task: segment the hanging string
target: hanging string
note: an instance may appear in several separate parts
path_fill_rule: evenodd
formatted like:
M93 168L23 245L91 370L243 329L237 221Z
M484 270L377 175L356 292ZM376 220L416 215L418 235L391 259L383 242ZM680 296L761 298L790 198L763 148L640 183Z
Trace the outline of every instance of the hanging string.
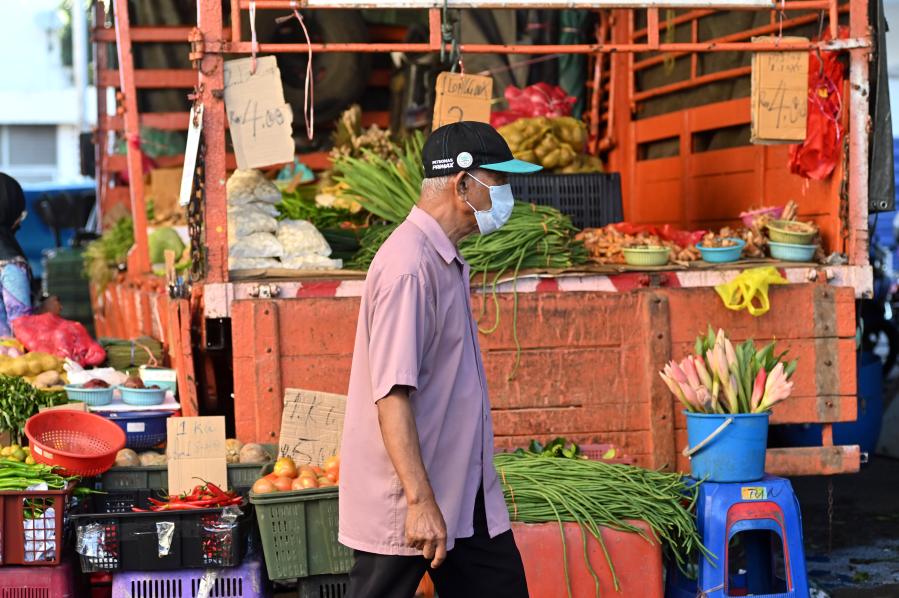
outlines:
M313 53L310 37L303 17L299 11L300 3L296 0L290 0L290 8L293 14L276 18L276 23L282 23L293 18L297 20L304 34L306 42L308 54L305 77L304 88L304 98L303 113L307 137L311 141L314 136L314 96Z
M258 45L256 29L256 0L251 0L249 8L249 16L251 32L251 54L250 73L255 75L257 66L257 59Z

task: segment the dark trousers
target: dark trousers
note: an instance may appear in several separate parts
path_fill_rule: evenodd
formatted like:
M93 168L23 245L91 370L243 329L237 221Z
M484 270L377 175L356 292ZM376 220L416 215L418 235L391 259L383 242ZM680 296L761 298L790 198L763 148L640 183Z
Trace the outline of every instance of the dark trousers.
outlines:
M436 569L430 568L429 562L420 556L380 555L354 550L355 562L351 571L348 598L412 598L425 572L429 572L439 598L529 598L522 561L511 530L491 539L488 532L483 493L479 491L476 501L474 515L474 536L458 539L442 565Z

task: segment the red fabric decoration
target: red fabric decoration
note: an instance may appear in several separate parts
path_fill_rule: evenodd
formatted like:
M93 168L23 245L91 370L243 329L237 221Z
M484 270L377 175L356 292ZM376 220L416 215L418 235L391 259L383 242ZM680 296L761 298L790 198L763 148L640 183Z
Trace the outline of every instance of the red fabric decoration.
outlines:
M789 166L792 173L811 179L821 180L829 177L841 158L841 143L844 132L841 121L843 106L843 89L845 74L837 52L810 52L808 84L809 88L807 122L807 134L804 143L790 146ZM840 38L848 37L848 28L841 27L839 33ZM824 36L825 40L830 37L829 33Z

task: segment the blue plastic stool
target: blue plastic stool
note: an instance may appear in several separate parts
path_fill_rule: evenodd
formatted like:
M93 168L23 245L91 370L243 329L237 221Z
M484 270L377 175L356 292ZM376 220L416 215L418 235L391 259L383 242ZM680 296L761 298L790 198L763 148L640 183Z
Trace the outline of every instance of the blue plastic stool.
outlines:
M745 483L720 483L706 482L701 484L697 505L697 518L698 530L706 547L716 557L700 560L697 595L706 598L721 598L737 595L750 595L756 598L805 598L809 596L799 503L788 480L766 475L761 481ZM786 592L765 594L774 582L774 558L769 540L745 534L741 537L746 557L746 576L741 578L741 588L733 588L734 578L727 582L730 555L728 550L731 540L739 533L768 530L782 543Z

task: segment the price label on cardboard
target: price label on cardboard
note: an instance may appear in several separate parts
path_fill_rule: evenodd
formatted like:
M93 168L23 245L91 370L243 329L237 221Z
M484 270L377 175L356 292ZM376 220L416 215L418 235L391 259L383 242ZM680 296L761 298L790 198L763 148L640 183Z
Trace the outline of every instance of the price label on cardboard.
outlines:
M751 133L751 143L763 144L790 143L804 141L806 137L808 97L808 51L782 52L755 52L752 58ZM800 42L809 40L801 37L783 37L781 42ZM754 37L753 42L776 42L775 37Z
M226 61L224 76L225 85L224 96L231 137L238 168L243 169L262 167L277 164L294 162L295 146L292 134L292 111L290 105L285 102L280 73L274 56L258 57L255 73L251 69L251 57Z
M286 389L285 393L279 442L279 455L291 457L297 465L309 464L314 465L321 465L328 457L339 454L346 400L346 396L321 392L297 389Z
M444 125L462 121L476 121L490 123L490 118L493 82L491 77L485 76L443 72L437 76L434 116L432 128L435 129Z
M202 483L198 478L208 481L224 489L228 486L227 477L225 431L225 418L221 416L204 416L202 417L170 417L167 421L168 487L170 494L178 494L192 490L195 486Z

